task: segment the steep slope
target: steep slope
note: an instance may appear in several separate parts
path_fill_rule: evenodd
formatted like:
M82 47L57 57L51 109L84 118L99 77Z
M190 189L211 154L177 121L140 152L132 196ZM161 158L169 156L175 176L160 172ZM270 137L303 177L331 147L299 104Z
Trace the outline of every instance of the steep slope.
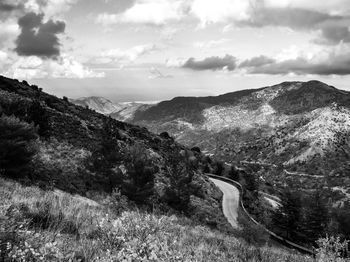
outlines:
M307 82L286 82L276 85L253 90L247 90L222 95L217 97L189 98L175 98L170 101L165 101L142 112L137 112L133 122L147 127L154 132L160 132L167 131L183 144L190 146L199 146L202 150L219 156L230 162L244 161L254 163L265 163L272 167L278 167L277 171L265 172L271 184L279 183L284 184L289 178L300 181L294 184L310 189L330 182L332 187L343 186L350 190L350 179L347 175L350 165L350 93L317 81ZM302 176L296 175L292 178L280 170L292 170L298 174L304 173L323 178L316 181L311 178L305 183L300 183Z
M220 202L222 194L208 179L204 177L196 166L197 158L190 150L170 138L153 134L146 129L109 118L87 108L74 105L65 99L61 99L43 92L36 86L31 86L25 81L21 82L0 76L0 116L15 117L24 122L33 122L38 128L40 138L36 141L34 146L37 151L32 161L32 169L28 176L22 178L20 173L17 178L47 188L54 188L87 196L96 192L104 192L109 193L116 189L137 204L143 205L149 208L157 207L162 210L178 210L212 225L225 224L222 215Z

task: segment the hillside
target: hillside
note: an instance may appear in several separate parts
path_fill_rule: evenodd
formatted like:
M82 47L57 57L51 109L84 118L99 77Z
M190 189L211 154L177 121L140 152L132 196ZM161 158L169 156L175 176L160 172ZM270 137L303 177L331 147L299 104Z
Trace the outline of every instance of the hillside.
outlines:
M75 99L68 100L73 104L88 108L102 114L109 115L113 118L117 120L124 121L131 120L133 117L136 111L142 111L152 106L153 102L148 103L144 102L126 102L114 103L109 100L105 98L101 97L91 96L93 97L86 97Z
M285 82L277 85L256 89L235 92L213 97L181 97L162 102L146 110L137 112L132 122L144 126L157 133L166 131L175 137L177 141L191 147L198 146L205 152L212 154L236 164L243 162L258 163L266 163L272 168L260 174L271 184L277 184L281 186L290 181L290 186L296 187L301 186L306 190L326 185L336 193L338 201L340 192L348 192L342 195L346 201L347 195L350 191L350 179L348 175L350 168L350 93L317 81L307 82ZM282 171L284 170L295 172L293 177ZM309 179L305 180L304 172Z
M96 192L104 192L109 193L113 190L119 190L133 202L147 208L159 208L163 210L173 210L184 213L189 216L194 216L206 223L217 226L226 224L221 211L221 192L201 174L198 164L201 156L195 154L166 135L161 136L150 133L147 129L117 121L84 107L77 106L69 102L66 98L61 99L43 92L39 87L0 76L0 106L1 124L23 126L31 128L27 123L33 123L37 127L38 139L33 140L35 154L28 170L20 174L11 171L10 167L4 170L3 175L14 178L25 183L29 183L39 185L44 188L56 188L67 192L80 194L86 196L92 195ZM11 152L7 157L11 159Z
M181 215L162 214L158 212L148 213L135 209L122 207L119 195L114 195L94 200L58 191L46 191L33 186L25 187L15 182L0 178L0 198L2 202L0 209L0 259L9 259L4 261L128 261L181 261L257 261L264 262L277 261L308 262L315 261L310 257L281 249L267 246L261 247L249 244L241 237L230 235L197 223Z

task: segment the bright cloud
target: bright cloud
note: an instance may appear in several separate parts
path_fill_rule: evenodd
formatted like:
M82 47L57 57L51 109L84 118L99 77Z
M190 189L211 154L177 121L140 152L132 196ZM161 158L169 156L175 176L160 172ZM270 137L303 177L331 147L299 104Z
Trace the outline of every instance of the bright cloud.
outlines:
M249 19L250 2L245 0L221 0L220 2L216 1L208 0L194 0L191 7L191 13L195 16L200 20L202 26L209 24L221 22L232 21L240 21Z
M102 52L101 55L93 59L95 63L100 64L105 64L113 62L132 62L139 58L141 56L149 54L157 50L158 50L162 49L160 47L154 44L148 44L144 45L138 45L126 50L116 49L112 49Z
M131 8L127 9L124 13L120 14L111 14L105 13L101 14L96 18L96 22L105 26L123 22L124 23L147 24L162 25L170 21L177 21L184 17L185 14L188 9L186 6L185 1L177 0L140 0L135 3Z
M35 56L25 57L11 57L12 62L10 68L4 74L10 77L22 79L43 78L89 78L104 77L104 73L99 73L95 72L84 66L73 58L67 55L63 55L63 56L56 60L44 60L40 58Z

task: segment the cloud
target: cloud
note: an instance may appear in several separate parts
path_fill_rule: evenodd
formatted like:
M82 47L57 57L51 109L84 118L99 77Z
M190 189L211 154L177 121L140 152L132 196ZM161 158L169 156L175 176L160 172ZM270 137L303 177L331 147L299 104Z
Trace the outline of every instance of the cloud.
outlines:
M150 71L151 75L147 78L152 79L168 78L172 78L173 76L168 74L164 74L158 69L154 67L152 67L151 69L150 67Z
M260 8L254 11L253 15L247 20L241 23L256 27L271 26L281 26L288 27L294 29L316 29L322 26L324 23L332 21L342 20L343 17L328 14L310 10L295 8L267 8L263 7L265 8Z
M314 42L318 44L324 44L329 45L338 44L342 42L345 43L349 43L350 41L350 28L349 24L343 25L335 24L331 24L323 27L320 31L321 33L318 39L315 39Z
M0 12L10 12L20 9L24 8L22 7L24 6L20 3L18 3L15 1L0 0Z
M67 12L71 7L74 4L80 0L24 0L23 3L24 8L26 12L26 13L31 12L33 12L37 14L41 14L41 13L45 14L45 18L50 18L63 15L62 14L62 13Z
M188 59L182 58L170 58L166 59L166 67L175 67L173 68L182 67L184 65L187 60Z
M342 15L348 15L350 11L350 7L347 0L339 0L325 1L303 0L264 0L264 5L268 8L296 8L308 10L316 11L324 13Z
M58 39L57 34L63 33L65 29L65 23L61 21L54 22L53 20L49 20L44 23L43 20L43 14L36 14L32 12L27 14L19 19L18 24L21 28L21 32L16 41L16 46L15 50L18 55L25 56L37 56L41 57L48 58L56 57L60 55L60 44Z
M163 25L170 21L179 21L188 11L188 7L185 1L181 0L140 0L135 2L135 4L120 14L113 14L103 13L98 15L96 19L96 23L108 26L119 23L149 24L152 25Z
M350 47L347 45L341 45L334 48L327 49L307 55L300 53L297 57L284 60L279 60L272 58L271 59L273 62L265 64L257 64L248 68L247 67L247 72L253 74L262 74L281 75L290 74L303 75L307 74L322 75L346 75L350 74Z
M245 60L239 64L240 69L241 68L248 67L259 67L264 65L271 64L275 62L275 59L271 58L270 58L266 56L260 55L262 56L254 57L250 59Z
M206 49L208 49L220 46L221 45L230 41L231 41L230 39L222 38L223 39L216 40L212 40L204 42L196 42L193 44L195 48Z
M138 45L126 50L116 49L112 49L102 52L100 56L93 58L91 62L97 64L105 64L121 62L127 63L128 62L132 62L134 61L140 57L151 53L161 49L162 48L157 45L153 44L147 44L143 45Z
M209 24L226 22L227 21L241 21L249 19L250 2L245 0L222 0L219 2L211 0L194 0L191 6L191 14L199 19L202 27L203 27Z
M208 57L202 60L195 60L194 58L190 58L181 66L184 68L188 68L194 70L214 70L212 71L219 70L224 70L233 71L236 67L236 63L237 59L234 57L230 55L225 55L224 57L220 57L216 56Z
M14 57L11 58L11 65L5 73L9 77L22 79L43 78L95 78L104 77L104 73L98 73L86 67L72 57L67 55L63 55L55 60L45 60L39 57L35 56L22 57L18 58Z

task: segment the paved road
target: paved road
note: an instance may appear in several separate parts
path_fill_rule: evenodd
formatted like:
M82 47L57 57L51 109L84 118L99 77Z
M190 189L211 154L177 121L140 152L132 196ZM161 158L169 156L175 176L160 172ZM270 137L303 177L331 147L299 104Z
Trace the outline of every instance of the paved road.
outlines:
M223 193L223 212L225 216L228 220L232 227L236 228L238 227L237 216L238 218L239 198L239 190L235 187L225 182L216 179L210 178L210 179Z

